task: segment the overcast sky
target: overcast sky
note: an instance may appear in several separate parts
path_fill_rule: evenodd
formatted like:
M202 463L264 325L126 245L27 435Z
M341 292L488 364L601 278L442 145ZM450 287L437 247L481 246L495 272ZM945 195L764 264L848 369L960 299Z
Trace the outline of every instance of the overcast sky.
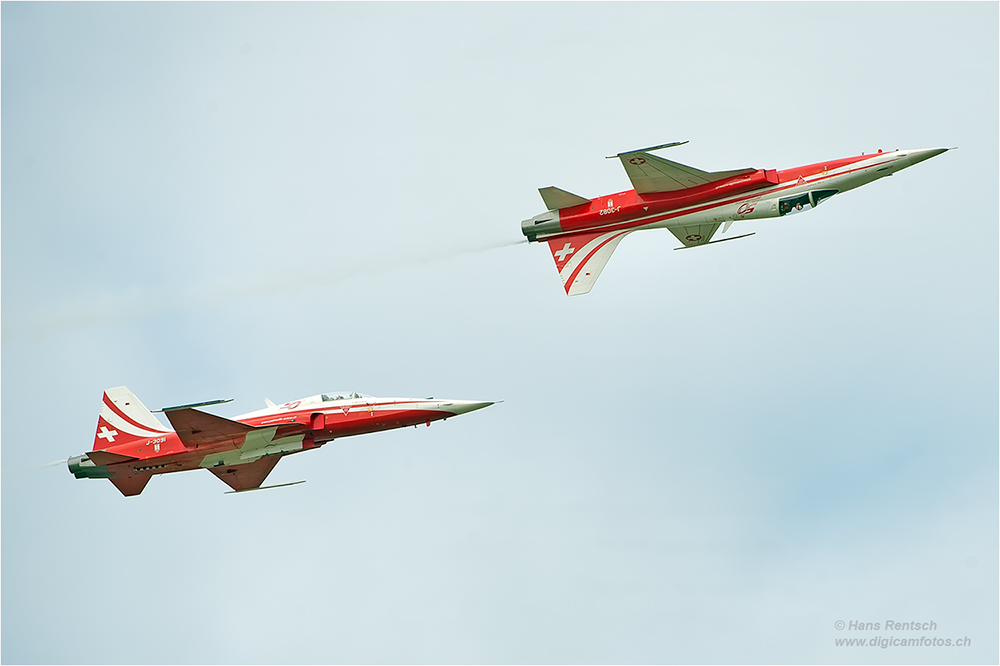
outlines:
M995 663L998 659L998 7L997 3L777 4L250 4L2 3L2 661L117 663L500 662ZM536 188L553 185L590 198L630 187L614 152L683 139L663 156L702 169L783 168L888 148L959 148L795 217L736 224L750 239L680 253L668 231L633 233L620 245L591 294L567 299L546 247L520 243L519 222L544 210ZM234 497L207 471L157 476L139 497L125 498L106 480L74 480L64 466L37 467L90 449L103 389L125 384L150 407L232 397L236 402L210 410L226 417L324 391L354 390L376 395L505 400L489 409L426 427L345 439L281 461L268 481L306 484ZM836 648L835 638L917 637L970 638L963 648ZM886 622L935 621L934 631L837 631L837 621Z

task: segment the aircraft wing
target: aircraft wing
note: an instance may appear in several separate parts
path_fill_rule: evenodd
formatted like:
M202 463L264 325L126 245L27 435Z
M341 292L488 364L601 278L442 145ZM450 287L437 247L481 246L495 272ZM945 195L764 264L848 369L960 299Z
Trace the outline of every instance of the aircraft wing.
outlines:
M567 294L571 296L588 293L590 291L620 240L633 230L618 230L604 233L585 233L563 236L548 241L548 243Z
M669 227L669 231L686 247L693 247L709 243L711 239L721 225L721 222L717 223L712 223L698 224L680 227Z
M706 172L675 162L652 155L648 151L680 144L676 143L617 154L637 194L677 191L710 183L743 174L754 173L757 169L742 169L719 172Z
M252 426L197 410L192 408L175 408L163 410L184 445L192 448L200 445L211 444L227 441L241 442L246 434L256 429Z
M259 487L280 459L281 455L265 456L251 463L235 465L222 465L209 468L211 472L228 485L235 491L254 489Z
M109 479L119 490L125 496L134 496L140 494L151 477L147 472L146 474L126 475L117 476Z

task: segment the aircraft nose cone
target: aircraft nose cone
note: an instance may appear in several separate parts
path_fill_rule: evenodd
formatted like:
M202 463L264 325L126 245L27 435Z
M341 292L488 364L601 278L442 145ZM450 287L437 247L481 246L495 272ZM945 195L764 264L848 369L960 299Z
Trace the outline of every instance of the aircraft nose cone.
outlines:
M457 415L466 413L487 407L496 403L487 401L469 401L457 400L451 402L451 404L447 406L447 410L453 412Z
M913 165L941 154L947 151L947 148L940 148L938 149L928 149L908 151L907 158L909 165Z

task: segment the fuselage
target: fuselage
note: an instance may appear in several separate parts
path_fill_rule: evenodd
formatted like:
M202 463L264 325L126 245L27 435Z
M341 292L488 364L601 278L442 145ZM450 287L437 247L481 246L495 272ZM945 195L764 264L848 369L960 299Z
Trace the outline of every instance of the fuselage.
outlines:
M93 451L68 460L70 471L79 478L114 478L125 476L146 475L251 463L267 456L281 456L315 448L338 438L429 423L469 412L494 403L488 402L403 398L379 398L351 392L316 395L241 415L231 420L253 428L238 436L226 435L208 443L186 444L177 433L162 426L157 428L148 420L142 424L120 409L106 396Z
M602 196L576 206L548 211L522 222L522 231L529 241L545 241L577 233L681 227L705 223L719 223L780 216L817 205L821 200L866 184L942 153L946 149L925 149L882 152L822 162L785 170L762 170L682 190L640 194L633 189Z

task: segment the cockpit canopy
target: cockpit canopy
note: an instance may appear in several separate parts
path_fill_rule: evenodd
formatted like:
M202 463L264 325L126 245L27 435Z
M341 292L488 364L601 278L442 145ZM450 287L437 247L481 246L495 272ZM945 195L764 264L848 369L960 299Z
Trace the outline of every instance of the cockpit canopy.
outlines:
M348 392L340 391L342 392L325 393L321 395L321 400L325 402L328 401L334 401L351 400L371 398L371 396L354 392Z

